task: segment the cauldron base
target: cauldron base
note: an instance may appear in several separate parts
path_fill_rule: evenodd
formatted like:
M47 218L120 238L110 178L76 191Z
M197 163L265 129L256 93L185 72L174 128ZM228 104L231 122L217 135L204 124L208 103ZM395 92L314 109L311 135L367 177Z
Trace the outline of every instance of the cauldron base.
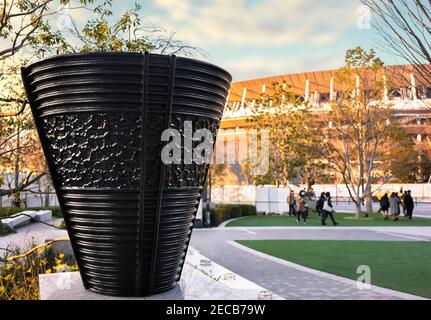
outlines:
M44 274L39 276L40 296L41 300L183 300L185 299L184 288L185 288L184 281L180 281L174 288L166 292L146 297L123 297L103 295L84 288L79 272L68 272L66 273L62 273Z

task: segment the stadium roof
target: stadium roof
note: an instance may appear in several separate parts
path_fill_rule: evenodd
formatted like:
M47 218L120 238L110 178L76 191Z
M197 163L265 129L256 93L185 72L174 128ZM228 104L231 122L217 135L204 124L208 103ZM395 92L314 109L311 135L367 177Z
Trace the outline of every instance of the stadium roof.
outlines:
M306 82L309 81L309 93L317 92L322 93L330 93L330 88L331 78L335 78L340 71L340 69L289 74L236 82L232 84L229 97L229 102L241 101L243 96L244 88L247 88L246 98L248 101L260 99L264 85L267 94L271 94L272 88L274 84L281 84L286 83L290 91L298 95L304 95L306 88ZM383 72L392 84L392 88L411 87L411 74L414 73L415 83L417 87L431 87L431 69L431 65L423 65L419 66L407 65L399 65L395 66L387 66L383 68ZM334 81L334 91L342 91L340 84ZM383 74L375 74L375 78L381 81ZM429 73L430 77L425 78L423 75L428 75Z

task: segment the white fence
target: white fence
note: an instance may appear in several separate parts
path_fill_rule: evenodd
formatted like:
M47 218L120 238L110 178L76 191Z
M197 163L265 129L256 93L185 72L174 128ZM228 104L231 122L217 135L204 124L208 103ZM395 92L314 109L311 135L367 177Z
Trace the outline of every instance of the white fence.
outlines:
M263 212L274 212L279 213L288 211L288 207L286 201L290 189L281 187L267 186L258 187L249 185L243 186L235 186L213 187L211 194L211 202L216 204L220 203L241 204L249 204L256 205L258 211ZM421 203L431 203L431 184L388 184L383 186L375 185L373 187L374 192L398 192L401 188L412 191L412 195L416 202ZM350 202L349 194L345 185L315 185L313 188L317 196L322 192L330 192L335 202ZM26 202L28 208L45 207L45 193L37 193L23 192L22 197ZM12 205L12 198L4 196L0 198L0 207L7 207ZM54 192L49 194L49 206L54 207L58 206L58 200ZM296 193L306 187L302 186L294 189Z
M46 195L42 193L41 194L37 193L23 192L21 194L21 198L25 201L27 209L28 208L36 208L45 207L45 199ZM9 207L12 205L12 201L13 201L12 197L2 196L0 196L0 208L3 207ZM49 202L48 206L51 207L58 207L59 205L57 197L55 193L50 193L49 196Z
M248 186L235 186L213 187L211 193L211 202L215 204L223 203L228 204L251 204L256 206L258 212L267 212L282 213L288 211L287 198L290 188L267 186L260 187L246 185ZM415 201L420 203L425 202L431 202L431 184L389 184L385 185L373 185L372 189L374 193L391 192L399 192L401 188L405 191L410 190ZM312 187L317 197L322 192L330 192L335 202L347 202L351 201L346 186L342 185L316 185ZM305 188L305 185L294 189L296 193Z

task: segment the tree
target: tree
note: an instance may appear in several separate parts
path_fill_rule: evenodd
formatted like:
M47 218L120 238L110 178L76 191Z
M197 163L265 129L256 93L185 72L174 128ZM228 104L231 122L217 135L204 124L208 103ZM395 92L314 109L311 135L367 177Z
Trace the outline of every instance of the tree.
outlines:
M57 6L68 3L70 1L38 0L31 1L29 0L3 0L0 4L0 37L10 43L0 50L0 60L11 57L28 45L35 42L37 38L42 39L41 35L51 28L47 22L47 18L55 14L62 9L51 10L51 5L57 2Z
M20 193L35 183L46 174L46 170L40 145L36 133L33 129L33 121L29 109L25 109L20 114L9 117L0 117L0 185L2 185L5 176L7 172L13 172L13 176L11 180L7 181L8 189L0 189L0 196L6 196L14 195L14 201L17 205L20 201ZM12 93L13 90L21 90L16 88L20 88L12 78L8 84L12 87L5 86L4 89L8 90ZM26 176L22 177L25 172Z
M68 50L74 52L93 52L102 51L119 52L123 51L132 52L154 52L162 54L180 54L184 56L193 56L197 54L204 54L201 50L176 39L176 31L171 31L167 32L165 29L151 25L147 27L141 4L135 3L134 7L124 12L116 21L112 22L108 19L113 13L107 10L94 19L89 20L80 31L76 23L72 23L72 28L67 30L79 41L76 45L69 46Z
M327 127L320 130L324 135L324 145L328 159L332 168L341 175L356 209L356 218L360 217L362 203L366 203L367 213L372 212L372 183L383 178L378 171L378 163L382 163L388 154L400 147L400 143L408 139L394 118L394 111L386 98L386 89L390 84L390 79L383 81L384 70L382 61L377 58L374 49L367 52L358 47L346 52L346 65L341 69L335 80L343 90L337 93L338 97L331 102L329 111L323 115Z
M311 106L297 98L289 89L285 84L281 85L274 85L272 94L263 94L260 100L254 109L255 113L251 120L257 130L268 130L270 143L269 148L269 169L265 175L255 176L254 180L256 184L273 184L277 186L302 183L306 184L309 191L319 177L325 164L324 159L320 145L320 134L314 122L315 117Z
M431 73L431 68L425 64L431 64L431 2L427 0L362 0L363 3L370 8L375 17L373 25L381 36L387 49L393 54L404 60L408 61L421 76L422 80L428 85L430 85ZM406 83L409 83L409 79L406 79Z
M428 155L423 151L416 151L412 148L408 148L408 150L402 149L394 151L391 155L392 159L397 159L397 161L390 161L388 168L394 180L395 181L401 183L425 183L429 181L431 173L431 162Z
M111 4L111 1L103 1L96 5L94 0L2 0L0 3L0 39L2 43L0 50L0 63L2 64L0 75L0 84L4 84L11 77L15 77L19 72L21 65L26 64L34 57L39 57L46 52L51 52L58 53L67 50L68 44L62 32L61 27L53 25L60 15L69 15L74 11L84 10L96 13L106 12L105 8ZM11 93L7 94L3 89L0 99L0 117L8 117L19 115L23 112L27 102L22 92L17 96Z

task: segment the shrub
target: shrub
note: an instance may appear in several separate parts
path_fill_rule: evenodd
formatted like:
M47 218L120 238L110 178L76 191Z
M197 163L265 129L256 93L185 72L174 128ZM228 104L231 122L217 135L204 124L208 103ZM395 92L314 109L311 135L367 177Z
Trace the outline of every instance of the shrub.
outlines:
M3 236L11 233L15 233L16 232L5 225L0 221L0 236Z
M63 220L60 225L59 228L65 230L67 230L67 228L64 220Z
M242 217L246 216L257 215L256 207L253 205L248 205L226 204L222 204L210 210L210 214L211 220L212 225L218 225L221 223L230 219Z
M57 255L50 245L43 246L38 250L33 250L40 246L34 247L36 244L31 244L34 249L22 254L20 249L7 250L6 255L0 258L0 300L35 300L39 299L39 274L73 271L79 270L75 261L72 257L67 257L63 254Z
M10 216L20 212L24 211L25 209L13 207L3 207L1 208L0 209L0 217L2 218Z

